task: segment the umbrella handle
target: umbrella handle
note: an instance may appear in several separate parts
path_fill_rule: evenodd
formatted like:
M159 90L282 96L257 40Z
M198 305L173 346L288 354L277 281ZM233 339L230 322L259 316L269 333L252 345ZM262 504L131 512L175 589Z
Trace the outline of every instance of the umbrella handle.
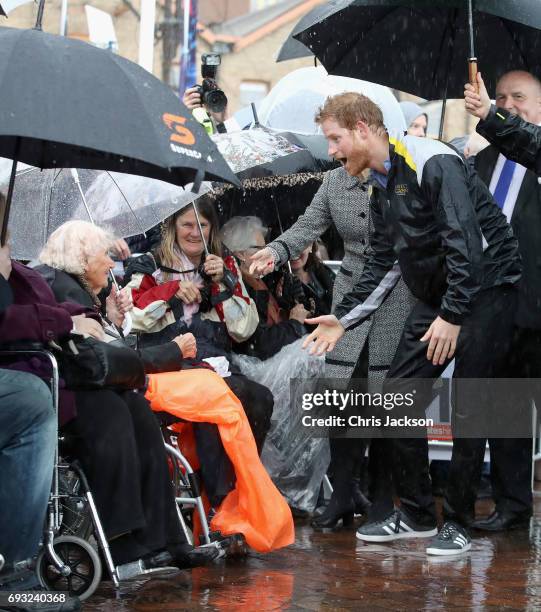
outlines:
M468 59L468 64L469 82L475 89L476 93L479 93L477 79L477 74L478 70L477 63L477 57L472 57Z

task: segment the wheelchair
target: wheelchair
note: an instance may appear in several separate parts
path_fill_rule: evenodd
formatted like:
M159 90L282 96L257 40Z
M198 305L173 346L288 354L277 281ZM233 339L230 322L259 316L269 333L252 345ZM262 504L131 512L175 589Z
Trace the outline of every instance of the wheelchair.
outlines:
M69 443L60 432L54 462L51 492L48 503L42 543L36 561L36 573L42 585L49 590L64 591L85 600L95 592L101 582L104 564L116 590L122 581L162 571L166 568L146 569L141 560L115 567L91 490L79 462L69 458ZM217 540L211 537L197 478L189 463L179 450L175 438L167 428L163 426L164 442L170 463L179 523L189 543L193 544L187 510L194 510L198 513L202 530L201 545L218 547L221 556L225 556L226 546L231 542L226 538ZM56 358L52 352L40 344L24 344L0 347L0 360L4 361L23 356L38 357L49 364L51 374L46 381L50 387L55 412L58 416L59 371Z

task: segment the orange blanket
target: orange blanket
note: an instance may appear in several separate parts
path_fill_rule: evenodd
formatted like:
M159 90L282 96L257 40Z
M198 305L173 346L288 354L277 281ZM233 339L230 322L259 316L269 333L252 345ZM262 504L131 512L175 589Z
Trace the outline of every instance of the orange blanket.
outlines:
M256 551L267 552L294 543L294 525L289 507L269 477L258 456L256 445L247 419L240 402L218 374L207 370L195 369L151 375L146 396L154 411L164 411L189 421L215 423L218 427L224 448L234 467L236 475L236 486L223 501L211 523L211 529L220 531L225 535L240 533L244 535L248 544Z

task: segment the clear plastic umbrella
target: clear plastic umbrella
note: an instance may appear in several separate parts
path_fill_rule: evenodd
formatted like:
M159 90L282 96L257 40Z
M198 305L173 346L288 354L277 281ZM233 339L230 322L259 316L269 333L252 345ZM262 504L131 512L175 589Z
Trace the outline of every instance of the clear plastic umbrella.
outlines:
M111 172L101 173L85 192L88 203L97 214L94 222L111 228L117 236L127 237L142 233L162 222L165 219L194 201L212 188L210 182L203 182L198 193L191 192L192 184L188 184L185 188L175 186L168 183L139 176Z
M156 225L175 212L191 203L211 188L210 183L202 183L199 193L192 193L188 184L185 189L160 181L143 177L102 171L61 169L43 170L28 166L18 171L9 223L12 255L16 259L31 260L36 258L52 232L68 220L77 219L90 221L109 230L117 237L125 237L142 233Z

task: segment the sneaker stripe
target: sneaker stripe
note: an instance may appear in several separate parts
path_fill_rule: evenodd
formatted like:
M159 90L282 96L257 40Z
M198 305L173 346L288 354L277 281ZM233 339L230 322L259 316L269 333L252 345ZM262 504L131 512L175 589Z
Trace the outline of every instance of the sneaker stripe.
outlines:
M393 530L390 526L384 525L383 524L382 528L386 533L390 535L394 535L395 533L394 528Z
M413 532L414 530L408 525L402 521L401 520L400 526L404 531L409 532Z

